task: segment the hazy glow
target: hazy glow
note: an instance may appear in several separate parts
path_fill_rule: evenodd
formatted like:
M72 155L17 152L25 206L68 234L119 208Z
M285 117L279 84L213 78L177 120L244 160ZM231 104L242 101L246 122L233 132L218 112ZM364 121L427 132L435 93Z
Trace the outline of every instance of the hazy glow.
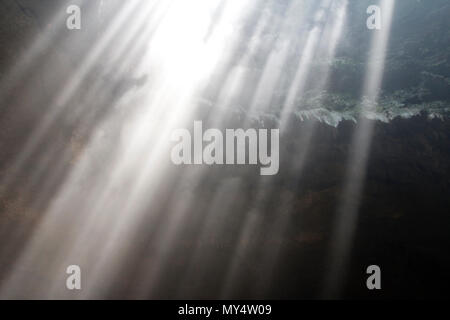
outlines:
M119 124L113 113L97 126L96 131L89 142L87 149L53 199L42 221L36 228L32 237L16 262L16 268L2 285L0 293L2 297L20 296L24 288L29 286L28 294L43 298L62 297L66 294L57 283L64 280L64 266L75 260L80 264L91 265L91 275L95 280L80 294L82 298L96 297L116 269L120 269L123 259L123 239L131 236L140 222L140 208L145 199L151 199L157 191L159 182L165 179L165 166L169 165L166 158L170 132L182 120L186 120L198 90L226 52L236 19L240 19L245 12L246 0L227 4L219 21L212 21L212 15L220 1L200 1L193 3L179 0L170 2L164 1L130 1L117 17L113 25L87 56L84 63L63 90L54 97L54 112L50 114L31 137L16 163L16 169L7 177L12 179L27 159L39 146L39 142L63 111L59 106L65 106L83 82L87 73L99 61L114 37L122 37L121 45L113 51L111 59L124 64L123 57L134 57L146 42L148 47L145 55L140 57L136 68L138 76L149 73L155 78L151 87L125 99L122 104L135 105L137 112L132 118ZM105 164L110 167L109 175L92 180L86 191L79 188L89 176L94 159L102 156L103 132L109 129L122 131L122 140L118 142L116 151ZM41 280L30 276L25 270L40 269L44 278L51 278L55 274L59 274L52 290L39 291L38 284ZM167 230L161 247L163 251L175 235L183 216L176 207L170 217L174 230ZM41 259L43 250L48 250L52 257L52 262ZM63 241L57 240L62 230L67 230ZM181 198L179 202L180 209L187 203ZM125 187L128 192L120 194L116 192ZM94 265L92 259L93 253L96 257Z
M242 108L245 112L241 123L248 125L271 108L279 108L279 124L282 130L301 107L298 101L305 94L315 58L319 57L326 62L317 71L318 84L313 90L326 90L330 76L329 62L333 60L346 23L347 0L325 0L307 5L305 1L294 1L281 9L281 18L271 13L270 1L174 0L129 0L118 11L103 37L89 50L62 90L52 94L49 110L30 135L2 184L8 186L32 158L61 119L78 118L80 130L92 130L82 152L65 176L63 161L55 150L39 160L28 184L43 186L35 205L49 202L0 287L0 298L30 297L35 298L73 298L75 294L64 289L66 265L77 264L89 270L82 290L75 298L108 298L113 280L120 279L120 271L133 262L126 260L143 229L156 248L150 257L143 257L135 276L142 280L128 292L138 298L153 296L180 239L192 223L201 221L201 231L195 235L196 243L192 244L193 253L176 289L180 297L188 296L199 275L198 267L209 258L201 244L214 240L216 235L227 232L223 222L232 210L245 208L236 240L232 245L234 254L227 262L220 290L223 298L232 296L241 275L243 257L254 248L253 238L263 223L261 213L269 199L275 203L275 217L265 240L270 249L260 255L261 271L269 280L266 284L255 284L254 294L263 296L280 252L280 239L290 222L295 200L290 192L278 192L269 179L258 177L251 184L255 195L248 207L239 196L246 191L245 177L233 176L222 179L200 204L194 188L202 182L209 181L208 170L198 166L184 173L176 172L169 160L171 131L176 128L189 126L201 102L209 105L211 124L220 127L231 116L231 108ZM353 144L353 153L348 163L346 186L340 205L330 279L326 279L327 294L336 292L340 284L334 282L342 271L341 260L345 261L349 253L371 138L372 124L361 119ZM382 0L382 10L387 13L383 29L375 36L362 100L376 102L381 82L394 4L393 0ZM315 138L315 123L307 125L298 143L303 149L289 160L288 169L301 175L306 158ZM12 79L19 79L42 46L47 46L51 39L46 37L45 43L35 43L21 60L23 68L12 68ZM90 78L100 63L108 66L114 79L110 80L103 74ZM133 80L132 89L117 94L127 77ZM286 84L285 93L280 105L273 105L280 92L280 83ZM89 85L80 100L75 100L87 81ZM51 187L60 179L56 193ZM50 287L42 288L42 282L51 283ZM370 107L362 102L363 110Z

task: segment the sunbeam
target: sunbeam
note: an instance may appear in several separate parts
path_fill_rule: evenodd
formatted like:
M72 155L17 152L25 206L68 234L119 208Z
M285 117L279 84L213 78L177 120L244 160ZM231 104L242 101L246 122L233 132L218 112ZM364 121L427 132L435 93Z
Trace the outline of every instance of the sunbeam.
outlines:
M381 0L381 9L384 13L384 18L382 22L382 28L373 38L371 51L368 58L369 60L362 100L361 103L361 114L359 124L354 134L350 157L348 164L345 184L339 205L337 209L337 218L334 237L331 250L330 271L324 287L324 295L328 298L335 298L339 297L347 261L351 250L351 246L357 222L360 199L364 185L364 180L366 173L369 154L373 131L373 122L369 121L365 119L365 113L369 113L373 110L377 103L381 86L383 72L385 64L386 55L395 3L393 0Z

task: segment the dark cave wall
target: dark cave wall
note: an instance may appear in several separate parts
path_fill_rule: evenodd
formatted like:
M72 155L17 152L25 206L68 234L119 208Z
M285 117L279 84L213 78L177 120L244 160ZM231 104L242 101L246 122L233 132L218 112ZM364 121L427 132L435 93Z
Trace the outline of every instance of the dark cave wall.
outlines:
M240 233L248 216L254 214L259 222L257 229L251 232L247 244L251 248L240 255L239 274L236 285L228 298L320 298L326 273L329 267L328 259L333 242L333 228L336 224L338 206L343 189L350 147L356 126L353 122L343 122L336 128L316 122L312 144L302 171L294 171L292 155L301 153L302 146L298 142L312 122L296 122L286 136L281 138L281 172L265 181L270 193L263 199L256 202L259 183L257 170L249 169L215 167L205 168L205 174L200 182L189 186L198 201L188 209L189 224L181 231L169 256L169 265L161 277L157 288L149 298L184 298L177 289L187 271L186 266L198 270L198 275L184 283L191 298L221 298L221 281L234 256ZM408 119L399 119L389 123L376 122L354 239L347 272L343 279L344 288L342 298L372 299L448 297L447 286L450 280L447 270L450 265L448 254L450 247L450 218L448 214L450 187L448 168L450 161L450 149L446 147L450 137L450 121L431 120L423 115ZM126 275L111 286L110 298L131 297L132 288L141 281L140 275L130 272L146 261L152 261L157 248L157 239L149 231L149 224L143 223L132 245L127 265L120 273ZM222 203L221 228L205 239L198 238L209 218L219 213L206 210L201 204L208 203L224 184L240 179L238 196ZM176 189L180 177L192 168L174 166L170 176L161 186L161 207L148 209L158 216L158 228L163 230L169 226L166 208L170 208L171 198L163 191ZM382 268L382 291L368 291L365 285L367 277L365 270L372 263ZM280 250L270 276L265 273L267 254L276 248ZM204 258L200 261L191 261L196 250L201 250ZM281 218L287 220L284 231L276 230ZM255 289L259 283L267 283L267 291Z

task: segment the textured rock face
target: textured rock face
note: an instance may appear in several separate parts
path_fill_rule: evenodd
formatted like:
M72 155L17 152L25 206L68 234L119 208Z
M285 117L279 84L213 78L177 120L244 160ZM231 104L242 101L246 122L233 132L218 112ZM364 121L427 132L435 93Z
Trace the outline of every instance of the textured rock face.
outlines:
M449 57L450 53L448 33L442 30L450 30L450 6L446 0L438 0L433 2L415 1L396 4L389 44L380 100L374 114L368 115L387 122L396 117L410 117L426 110L432 118L449 114L450 70ZM366 74L368 54L371 44L371 31L365 27L367 15L365 10L372 2L368 0L362 1L349 0L347 22L342 34L343 41L338 44L335 56L329 61L319 54L312 62L310 76L303 96L296 101L298 116L304 118L318 118L332 125L344 119L357 119L360 96ZM83 30L74 34L65 30L65 6L68 2L44 0L38 5L32 0L7 0L2 3L2 13L4 17L0 23L0 41L5 44L0 55L0 70L4 70L28 48L32 40L42 35L45 31L58 39L52 47L62 59L67 58L62 63L76 68L77 63L96 41L96 37L109 26L119 2L115 0L101 1L79 2L85 12ZM252 22L242 25L242 40L237 49L236 60L231 66L252 70L250 78L260 76L267 60L267 48L273 48L278 35L276 28L268 28L261 35L261 49L248 62L239 65L239 58L245 50L254 30ZM266 9L273 24L277 26L286 14L287 4L279 1L272 1ZM286 96L288 88L280 85L270 111L277 118L282 98ZM318 91L316 84L320 81L324 66L328 66L330 81L328 86ZM289 51L289 60L294 66L299 55L298 48ZM261 14L258 10L263 11L263 6L256 6L254 16ZM214 96L207 93L204 98L216 102ZM310 17L307 25L314 26L314 18ZM287 75L295 69L291 67L286 70ZM68 38L72 40L64 42L60 38ZM249 91L253 90L252 84L248 84ZM315 10L312 5L308 10Z

